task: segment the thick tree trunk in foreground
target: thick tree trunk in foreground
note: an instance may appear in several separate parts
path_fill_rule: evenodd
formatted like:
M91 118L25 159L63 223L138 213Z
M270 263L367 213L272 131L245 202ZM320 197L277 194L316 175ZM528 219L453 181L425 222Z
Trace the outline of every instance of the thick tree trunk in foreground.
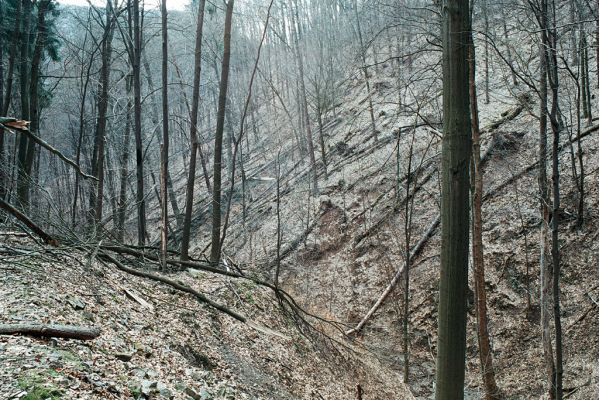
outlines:
M218 263L220 259L221 210L221 188L222 166L222 147L226 106L231 46L231 39L232 17L234 4L234 0L229 0L227 5L224 34L224 49L219 94L219 99L215 139L214 156L214 169L212 207L212 233L211 254L210 261L214 264Z
M463 398L464 390L466 338L466 296L468 281L469 233L468 224L463 222L469 220L469 167L471 156L471 128L469 100L468 69L468 46L470 34L469 0L448 0L444 3L442 32L443 44L443 92L444 128L442 156L442 186L441 209L442 242L441 253L441 272L438 313L438 339L436 369L436 400L453 400Z
M547 174L547 109L548 105L547 96L548 92L547 81L547 61L546 48L548 44L547 31L546 1L542 0L544 11L538 18L542 32L541 36L542 42L540 46L540 88L539 92L540 100L540 129L539 152L539 183L540 211L542 219L540 238L540 281L541 285L540 294L541 333L547 378L549 385L549 399L555 399L554 383L555 367L553 353L553 348L550 329L550 318L549 307L551 284L551 273L547 258L548 250L548 229L550 216L549 209L549 198Z

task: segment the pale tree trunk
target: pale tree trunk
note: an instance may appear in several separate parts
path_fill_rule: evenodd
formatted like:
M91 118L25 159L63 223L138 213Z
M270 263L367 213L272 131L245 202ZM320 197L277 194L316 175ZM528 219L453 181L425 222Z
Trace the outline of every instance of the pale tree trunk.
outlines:
M298 9L297 4L295 1L291 8L291 28L299 73L299 88L301 112L305 126L306 134L307 148L309 154L313 185L312 189L314 193L318 193L318 183L316 162L311 125L308 110L308 106L304 75L303 54L300 47L299 38L300 32L301 34L300 24L297 17Z
M228 85L230 56L231 52L231 40L232 18L234 4L234 0L229 0L227 4L224 33L224 52L222 62L221 77L220 82L216 132L215 132L213 189L212 194L212 236L210 261L214 264L218 263L220 259L221 210L222 149Z
M405 213L404 222L404 230L405 246L404 251L406 262L405 266L404 285L404 296L403 335L404 371L403 378L403 382L408 384L409 380L410 343L409 332L409 321L410 313L409 300L411 256L411 240L412 220L414 199L416 195L415 190L410 198L410 190L412 190L412 165L414 150L415 133L413 133L408 156L408 165L406 175L406 197L404 213ZM398 139L397 149L399 155L399 141Z
M541 333L547 378L549 383L549 393L550 399L555 399L554 381L555 367L553 355L553 348L550 329L550 313L549 308L551 284L551 276L547 258L548 250L549 200L547 170L547 110L548 104L547 97L548 93L547 82L547 58L545 49L547 45L546 18L541 17L542 41L540 48L540 129L539 152L539 174L540 208L542 221L540 236L540 279L541 283L540 298L541 324ZM546 12L546 1L542 0L544 4Z
M355 15L356 27L357 32L359 41L360 51L360 55L362 63L362 71L364 76L367 93L368 105L368 109L370 117L371 127L371 132L373 136L375 142L378 142L378 134L376 129L376 125L372 97L370 81L370 75L368 69L366 57L366 50L364 46L361 27L359 15L358 10L357 0L354 0L353 5Z
M556 400L563 400L563 353L560 298L560 284L561 266L559 242L560 179L559 164L559 141L562 128L561 113L559 106L559 81L557 51L557 34L556 7L555 0L551 0L550 5L551 27L547 30L549 39L547 48L548 66L548 75L552 97L552 104L550 114L552 133L552 175L553 201L551 225L552 237L552 247L551 251L553 272L553 307L555 331L555 390Z
M463 399L464 391L466 339L466 296L468 284L469 228L464 222L469 220L469 165L472 151L468 75L468 46L470 34L469 0L446 0L444 8L442 28L443 52L443 102L444 128L442 152L442 185L441 208L442 241L441 248L441 270L438 313L438 338L436 368L436 400Z
M476 69L475 46L471 37L469 64L469 84L472 120L472 143L473 147L471 176L472 182L472 255L474 272L477 324L477 332L481 370L485 391L485 400L491 400L500 399L493 366L493 359L489 336L488 327L487 299L485 283L484 254L482 235L482 214L483 174L480 153L480 134L478 110L478 102L475 75Z
M186 194L185 213L182 233L181 254L181 260L188 260L190 238L193 207L193 200L195 184L196 165L197 155L199 145L198 140L198 131L197 126L198 120L199 98L199 92L201 73L201 55L203 32L204 16L206 0L200 0L199 4L196 31L194 61L194 78L192 98L191 121L191 127L190 136L191 146L189 166L189 173L187 183ZM207 174L204 174L206 178L207 189L210 190L210 183Z
M157 128L160 124L161 118L155 93L156 92L152 76L152 73L145 49L142 52L142 63L146 73L145 76L148 87L151 110L151 114L150 112L153 127L152 131L155 133L156 141L160 143L162 142L161 131ZM181 228L182 221L181 214L174 192L170 171L166 170L167 187L168 194L167 199L171 205L178 228ZM154 165L154 159L149 156L149 165ZM161 153L159 153L157 162L161 166ZM157 198L160 205L162 196L158 195ZM153 169L150 174L155 175ZM176 67L177 63L173 61L173 63ZM161 173L159 167L159 176ZM183 97L185 97L185 93L183 93Z
M484 43L484 56L485 90L485 104L490 104L490 86L489 63L489 40L485 38ZM483 10L484 26L485 34L488 38L489 32L489 18L488 5L487 0L483 0L482 8Z
M168 243L168 181L169 141L169 120L168 97L168 27L167 0L161 0L161 25L162 47L162 117L163 133L161 149L161 181L160 185L161 189L161 244L162 268L166 270L166 263Z
M133 74L134 106L134 119L136 151L136 193L137 211L138 245L143 246L146 241L146 221L145 202L144 183L145 179L144 175L143 158L142 124L141 119L141 84L140 73L142 45L140 18L139 0L129 0L133 2L132 10L133 14L133 30L134 35L133 58L132 62Z
M126 79L127 102L126 111L126 119L121 160L121 165L119 189L119 195L116 226L117 226L117 238L120 242L124 242L125 236L125 223L127 211L127 186L129 170L128 171L129 157L129 152L131 133L131 118L130 114L132 109L131 94L132 76L128 75Z
M76 152L75 161L76 165L80 165L83 142L86 124L85 123L85 108L87 97L88 89L91 77L91 70L94 64L93 61L93 53L84 73L83 67L80 76L80 84L82 85L79 115L78 139L75 151ZM72 218L71 223L73 228L75 228L77 221L77 215L78 201L80 193L80 176L76 172L75 176L73 202L72 203ZM91 23L91 13L90 11L87 22ZM87 43L88 31L86 33L84 44Z

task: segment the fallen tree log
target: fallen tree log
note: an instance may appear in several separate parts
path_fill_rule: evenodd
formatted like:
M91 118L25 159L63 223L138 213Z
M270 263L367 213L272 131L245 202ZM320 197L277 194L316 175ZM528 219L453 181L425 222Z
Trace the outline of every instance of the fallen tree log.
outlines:
M91 340L96 338L101 334L101 330L96 327L87 327L53 324L50 325L46 324L25 323L21 324L0 324L0 335L10 335L19 334L40 337L51 337L72 339L85 340Z
M360 331L376 311L377 311L387 298L399 281L405 269L405 263L397 271L391 281L376 302L358 324L353 328L346 331L345 334L349 336ZM419 241L412 249L410 253L410 259L414 259L422 250L428 241L433 235L440 223L440 216L438 216L429 227Z
M102 257L116 266L119 270L136 276L146 278L166 284L178 290L191 294L199 301L228 315L241 322L245 323L247 322L247 318L236 312L220 304L213 301L198 291L190 287L175 281L153 273L141 271L133 268L128 267L105 252L103 250L99 256Z
M0 208L6 211L23 223L45 242L47 244L54 246L58 246L58 241L48 234L41 228L32 221L24 214L10 204L1 199L0 200Z
M355 327L346 331L345 334L349 336L360 331L372 316L380 307L397 284L404 270L405 266L401 266L398 270L390 283L375 303L363 318ZM483 197L483 203L490 198L502 190L510 184L523 176L527 173L537 168L539 163L536 161L491 190L486 193ZM581 134L565 143L559 146L559 152L563 151L567 146L580 140L599 130L599 124L585 129ZM423 247L433 235L440 222L440 213L416 246ZM494 139L485 153L482 162L488 161L489 156L492 152L495 145ZM513 116L513 113L508 114Z
M32 140L39 145L47 150L51 153L55 155L67 164L74 168L76 172L84 178L93 180L97 181L99 179L97 177L84 173L81 168L78 164L67 157L60 151L30 131L28 127L29 123L28 121L15 121L12 126L6 123L2 125L18 130L22 134L26 135Z

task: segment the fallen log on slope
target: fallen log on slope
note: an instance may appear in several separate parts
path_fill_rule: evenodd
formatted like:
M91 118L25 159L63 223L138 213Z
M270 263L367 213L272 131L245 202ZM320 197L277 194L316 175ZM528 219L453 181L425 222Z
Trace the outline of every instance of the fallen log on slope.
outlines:
M391 281L383 292L379 297L377 301L359 323L353 328L344 333L349 336L360 331L376 311L377 311L387 298L399 281L402 275L406 265L405 264L400 268L398 269ZM418 243L413 247L410 253L410 259L415 258L422 250L428 241L433 235L440 223L440 216L438 216L429 227Z
M96 327L86 327L66 325L50 324L21 323L23 324L0 324L0 335L10 335L19 334L40 337L51 337L72 339L85 340L91 340L96 338L101 334L101 330Z
M57 240L48 234L41 228L37 225L27 216L10 204L1 199L0 200L0 208L6 211L23 223L46 243L56 247L58 244Z
M215 309L226 314L239 321L245 323L247 318L236 312L220 304L213 301L198 291L190 287L175 281L153 273L141 271L133 268L128 267L105 252L103 250L100 256L116 266L119 270L135 276L146 278L166 284L178 290L191 294L199 301L206 304Z
M98 181L97 177L84 173L78 164L67 157L60 151L39 137L29 130L29 121L16 120L15 118L10 118L0 117L0 127L6 128L10 131L13 129L17 130L22 134L26 135L36 143L58 157L67 164L74 168L76 172L84 178Z
M102 250L100 257L113 264L120 270L126 273L136 276L153 280L167 285L175 289L192 295L197 300L237 320L262 333L288 340L289 338L283 334L267 327L261 325L225 306L210 299L198 291L188 286L181 283L153 273L141 271L133 268L128 267ZM293 307L295 303L291 297L283 291L276 288L272 285L266 285L284 296L284 300Z
M405 266L401 266L390 283L375 303L360 322L353 328L345 332L348 336L360 331L372 316L380 307L384 302L392 290L397 284L404 270ZM539 165L538 161L536 161L494 188L483 195L483 203L510 184L534 169ZM588 136L592 133L599 131L599 124L588 128L575 138L564 143L558 149L561 153L568 145ZM422 246L432 237L434 232L440 221L440 215L438 215L425 234L418 243L417 246ZM485 153L483 161L487 161L489 156L492 152L492 146L496 143L492 140L491 144ZM434 226L432 232L430 229Z

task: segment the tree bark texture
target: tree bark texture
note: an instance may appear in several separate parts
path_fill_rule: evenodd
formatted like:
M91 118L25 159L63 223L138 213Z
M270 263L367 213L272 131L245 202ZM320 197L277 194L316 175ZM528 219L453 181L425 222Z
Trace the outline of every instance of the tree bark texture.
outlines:
M185 261L188 259L192 217L197 155L199 143L198 142L198 131L197 126L198 122L199 94L201 74L201 55L205 6L206 0L200 0L199 4L196 31L194 62L194 77L192 99L190 140L191 146L188 177L186 191L185 213L182 233L181 254L181 259ZM207 182L208 188L210 187L209 182Z
M438 338L436 368L436 400L453 400L463 398L464 390L466 338L466 297L468 282L469 232L468 224L463 222L469 220L469 167L472 149L468 73L468 46L470 34L469 0L446 0L442 8L443 21L442 28L443 50L443 121L444 131L442 149L442 183L441 216L442 241L441 250L441 271L438 314Z
M25 324L0 324L0 335L10 335L19 334L40 337L52 337L85 340L91 340L100 336L101 332L100 328L52 324L53 325L43 324L23 323Z
M227 98L227 94L231 48L231 39L232 17L234 4L234 0L229 0L227 5L224 34L224 50L219 91L219 97L214 152L214 171L212 201L212 233L211 254L210 259L212 263L217 264L220 259L221 210L222 147Z

